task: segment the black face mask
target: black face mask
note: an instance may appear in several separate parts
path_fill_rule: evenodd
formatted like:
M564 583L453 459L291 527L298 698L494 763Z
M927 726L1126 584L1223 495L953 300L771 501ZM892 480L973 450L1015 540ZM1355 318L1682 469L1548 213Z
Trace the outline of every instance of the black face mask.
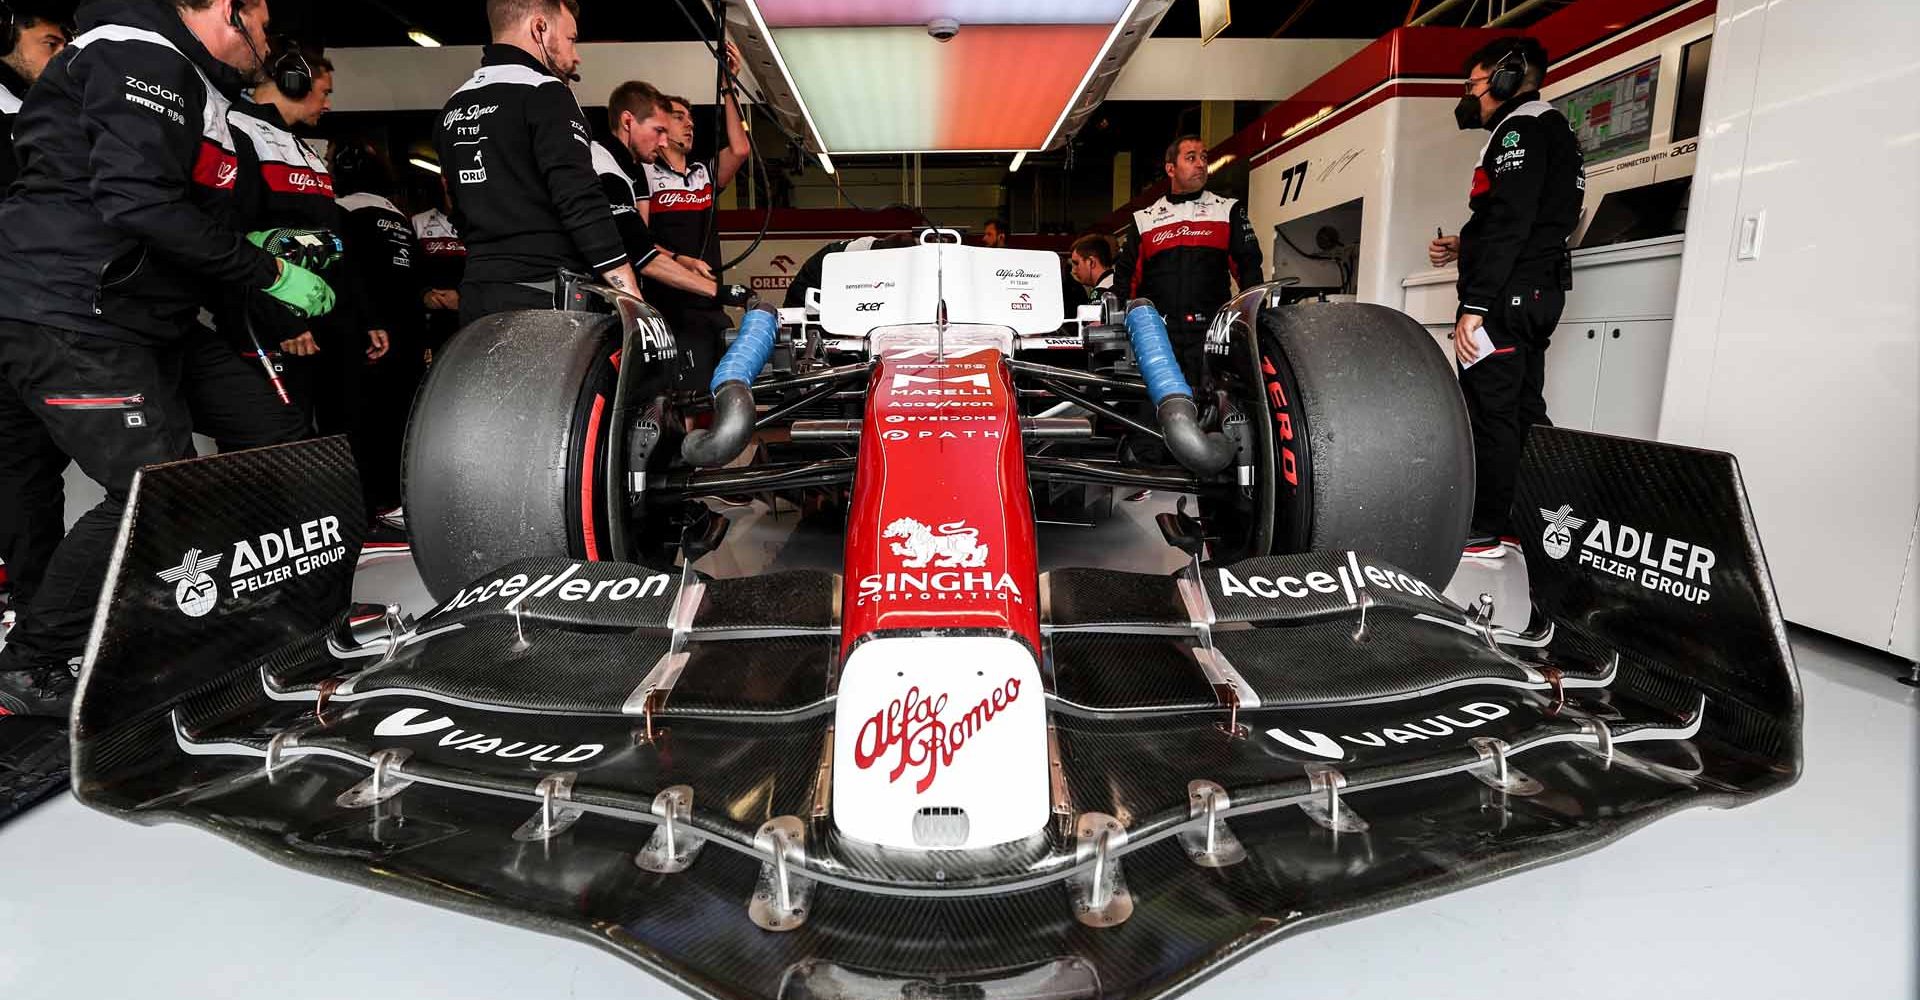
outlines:
M1459 130L1469 131L1482 128L1484 124L1478 97L1471 95L1461 97L1453 112Z

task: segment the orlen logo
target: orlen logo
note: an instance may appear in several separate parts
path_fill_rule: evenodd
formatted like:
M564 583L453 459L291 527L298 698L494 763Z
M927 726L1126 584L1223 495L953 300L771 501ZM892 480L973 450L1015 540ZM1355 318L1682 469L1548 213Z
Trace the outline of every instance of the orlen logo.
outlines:
M376 725L373 735L387 737L415 737L450 730L439 738L438 745L508 759L522 759L544 763L579 763L604 753L604 744L580 744L561 752L562 745L508 741L504 738L455 727L453 720L445 715L419 722L430 710L419 708L405 708L392 713Z
M886 709L878 711L863 723L855 740L854 757L856 767L865 771L893 751L898 751L888 777L889 784L900 779L909 767L920 769L915 785L916 793L924 793L933 785L942 767L950 766L956 754L1020 696L1020 679L1011 677L950 724L941 718L949 699L946 693L930 700L922 695L918 686L910 687L903 699L895 698Z
M783 274L789 273L796 263L791 256L785 254L781 254L774 257L769 263Z
M1015 311L1030 311L1034 308L1031 302L1031 294L1022 292L1019 296L1018 299L1011 304L1011 309Z

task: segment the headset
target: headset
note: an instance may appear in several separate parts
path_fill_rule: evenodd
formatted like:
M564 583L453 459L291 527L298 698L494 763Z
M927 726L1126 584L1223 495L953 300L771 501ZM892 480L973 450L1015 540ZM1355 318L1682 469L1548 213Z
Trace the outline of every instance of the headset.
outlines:
M284 96L297 101L311 93L314 81L313 69L297 42L288 39L282 52L270 60L260 53L242 19L241 12L244 0L232 0L228 24L240 34L266 76Z
M0 0L0 58L11 55L18 43L20 24L12 7L4 0Z
M1488 92L1496 101L1504 103L1521 93L1529 68L1524 51L1518 47L1505 55L1491 68L1488 79Z

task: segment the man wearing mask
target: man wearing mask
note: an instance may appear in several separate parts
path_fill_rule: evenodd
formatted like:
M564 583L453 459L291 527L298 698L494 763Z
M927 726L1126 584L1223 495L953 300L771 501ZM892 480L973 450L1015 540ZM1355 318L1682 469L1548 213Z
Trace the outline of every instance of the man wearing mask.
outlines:
M1218 309L1229 299L1233 282L1243 289L1263 282L1263 256L1243 202L1206 191L1208 176L1207 145L1199 136L1187 135L1175 140L1166 150L1164 167L1172 192L1134 214L1131 227L1115 265L1115 290L1123 303L1135 297L1149 298L1167 321L1171 340L1188 380L1198 391L1203 380L1205 331Z
M1475 511L1464 555L1493 559L1518 542L1509 519L1515 482L1528 428L1550 424L1543 396L1545 352L1572 283L1567 242L1577 224L1584 195L1582 152L1566 118L1539 94L1548 55L1535 38L1513 37L1494 41L1470 57L1455 122L1464 130L1484 129L1489 133L1473 172L1469 195L1470 219L1458 237L1434 240L1429 258L1436 267L1458 260L1459 315L1452 338L1474 438L1476 471Z
M493 41L483 51L482 66L447 101L436 135L437 157L449 181L453 223L469 249L459 301L462 325L499 311L554 308L560 269L597 274L613 288L638 294L634 272L591 162L591 133L566 81L578 79L576 0L488 0L486 8Z
M753 152L730 81L722 97L727 144L719 150L712 165L690 159L695 137L690 104L682 97L665 97L671 116L668 140L654 161L641 163L646 193L645 218L665 256L712 281L721 266L719 235L714 230L713 199L731 183ZM649 298L662 313L687 359L685 387L704 391L725 345L723 336L732 323L718 301L663 280L650 287ZM739 73L740 52L728 41L725 51L731 73Z
M70 39L65 27L49 16L21 7L4 21L6 28L0 42L5 47L0 52L0 140L8 139L25 94L55 55L65 48ZM18 170L11 142L0 143L0 196L13 181Z
M134 474L139 467L194 455L188 396L205 372L185 373L195 314L223 288L255 289L308 316L325 313L333 305L330 289L313 273L269 254L226 223L237 166L226 110L249 74L258 73L269 15L266 0L103 0L82 10L81 33L28 94L14 127L22 174L0 211L0 357L0 453L49 438L107 491L104 499L77 522L55 551L38 590L0 652L0 712L63 715ZM250 384L266 406L273 399L256 371ZM245 364L231 352L220 355L237 376ZM220 438L223 427L198 428Z

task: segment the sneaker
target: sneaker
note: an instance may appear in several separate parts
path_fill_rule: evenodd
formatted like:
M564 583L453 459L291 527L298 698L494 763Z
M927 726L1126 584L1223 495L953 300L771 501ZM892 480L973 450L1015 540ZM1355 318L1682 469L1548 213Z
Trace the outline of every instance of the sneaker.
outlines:
M1504 557L1505 549L1498 537L1488 535L1468 537L1463 547L1462 554L1465 558L1491 559Z
M45 716L64 717L68 714L76 684L76 674L74 665L48 664L24 669L0 671L0 715Z

